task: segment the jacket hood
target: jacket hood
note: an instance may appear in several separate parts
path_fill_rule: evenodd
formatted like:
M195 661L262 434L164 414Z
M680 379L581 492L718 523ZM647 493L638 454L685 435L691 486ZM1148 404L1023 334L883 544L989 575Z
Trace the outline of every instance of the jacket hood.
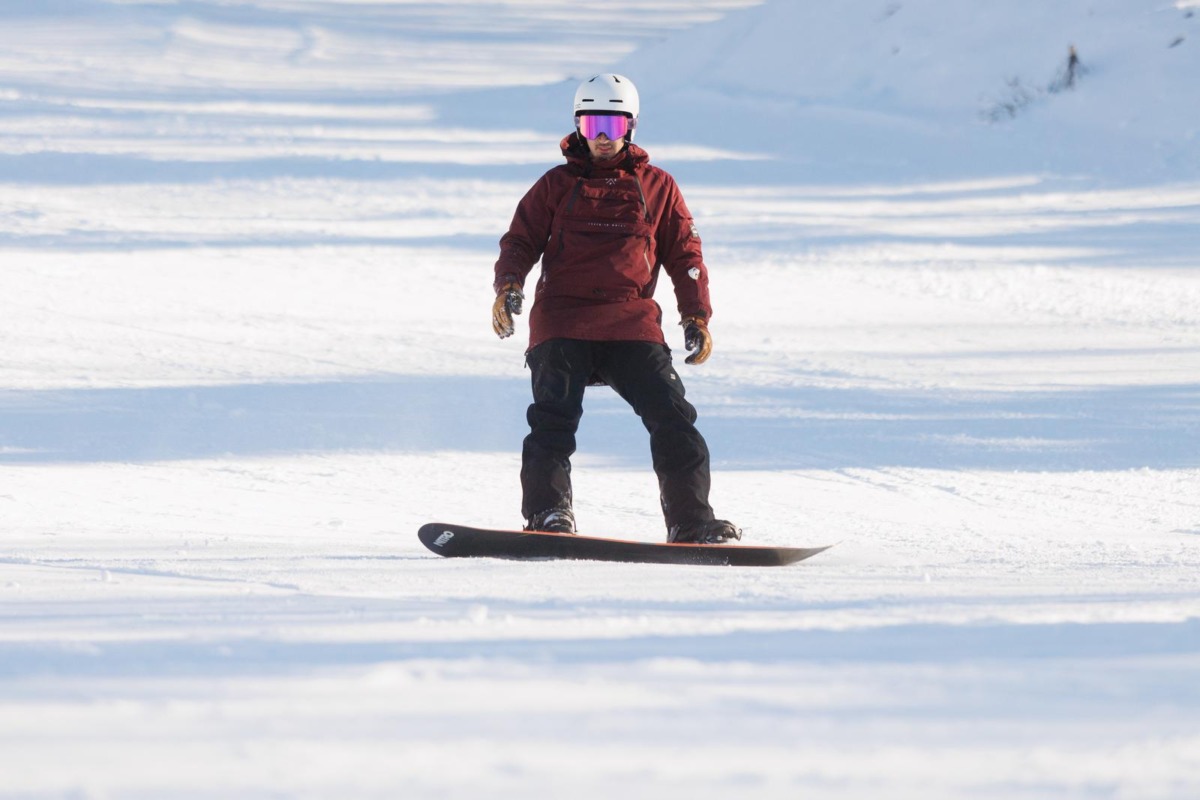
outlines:
M627 142L624 148L613 158L602 161L593 161L585 141L580 138L575 132L564 137L560 143L560 148L564 156L570 164L584 171L596 168L616 169L622 167L628 161L630 170L640 168L649 162L649 157L647 152L639 146L631 142Z

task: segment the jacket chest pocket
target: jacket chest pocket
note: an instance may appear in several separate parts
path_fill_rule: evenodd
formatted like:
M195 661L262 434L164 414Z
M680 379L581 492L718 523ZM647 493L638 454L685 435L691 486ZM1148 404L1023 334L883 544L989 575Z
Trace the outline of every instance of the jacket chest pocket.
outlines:
M646 207L637 183L632 179L623 180L593 179L579 181L556 215L551 244L545 254L541 289L575 297L609 301L642 297L654 287L654 244L653 227L647 220Z
M567 248L600 249L611 249L619 240L632 238L641 244L623 243L620 249L628 251L632 245L645 252L653 250L653 227L650 223L647 205L639 183L634 177L623 178L579 179L556 211L550 242L546 254L550 263L557 262Z
M603 180L582 181L578 189L578 193L568 203L564 216L569 219L631 224L646 221L645 205L640 193L631 179L610 182Z

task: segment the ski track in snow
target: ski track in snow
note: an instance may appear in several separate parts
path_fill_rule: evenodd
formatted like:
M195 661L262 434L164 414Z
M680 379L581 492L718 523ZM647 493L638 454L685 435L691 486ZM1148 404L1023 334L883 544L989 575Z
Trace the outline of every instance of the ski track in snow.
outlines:
M1194 72L1169 70L1200 42L1191 0L1143 13L1127 2L1063 3L1051 25L1077 30L1093 71L1077 96L1043 100L1007 127L980 128L977 103L1002 83L1018 45L994 41L925 117L904 105L935 94L940 78L903 59L937 39L939 2L847 3L844 17L783 2L485 3L75 2L0 7L0 342L0 797L648 797L1193 798L1200 789L1200 395L1200 174L1180 168L1195 147ZM522 192L552 163L575 78L609 65L647 75L642 143L679 178L704 237L716 307L713 361L683 373L714 455L714 505L758 543L837 546L794 568L768 570L438 559L416 542L416 527L436 518L509 528L517 522L519 452L528 393L520 343L496 341L487 323L496 242ZM643 429L618 399L590 392L575 470L578 521L587 532L653 539L663 535ZM851 70L818 103L806 73L747 94L763 64L729 62L785 38L814 62L849 70L802 21L874 25L858 81ZM1147 104L1121 121L1093 94L1113 88L1179 98L1169 130ZM731 115L690 130L680 109L709 91L726 91ZM1073 148L1045 136L1067 117L1095 134ZM770 149L780 119L792 122L803 147ZM894 57L904 93L868 70ZM1106 152L1112 174L1087 174L1093 154ZM878 131L896 135L895 152L872 152ZM1112 148L1121 129L1150 151ZM1012 21L996 10L973 33Z

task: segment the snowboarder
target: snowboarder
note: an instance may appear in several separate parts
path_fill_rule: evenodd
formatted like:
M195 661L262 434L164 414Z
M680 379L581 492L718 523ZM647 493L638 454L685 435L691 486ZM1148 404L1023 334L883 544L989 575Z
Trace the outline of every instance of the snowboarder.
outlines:
M662 329L662 310L652 298L660 267L670 276L681 317L688 364L702 364L711 354L709 283L699 235L675 180L650 162L646 152L632 142L640 110L635 84L622 75L599 74L581 83L574 98L575 130L559 143L567 163L552 168L522 197L507 233L500 239L500 256L495 266L493 328L502 339L514 334L513 315L522 313L524 280L540 258L541 269L530 314L530 339L526 359L531 372L533 402L526 415L531 430L523 444L521 476L525 530L575 533L570 473L585 386L607 384L629 403L647 428L669 541L717 544L741 538L740 528L716 517L709 503L710 473L708 445L695 426L696 413L674 368Z

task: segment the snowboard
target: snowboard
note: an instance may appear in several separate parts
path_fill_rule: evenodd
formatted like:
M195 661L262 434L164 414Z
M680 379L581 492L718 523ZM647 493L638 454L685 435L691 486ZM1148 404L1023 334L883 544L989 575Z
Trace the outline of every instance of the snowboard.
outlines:
M435 522L423 525L418 532L419 539L431 551L445 557L490 557L512 559L561 559L670 564L738 566L783 566L804 560L825 550L830 546L804 548L766 546L658 543L558 533L484 529L461 525Z

